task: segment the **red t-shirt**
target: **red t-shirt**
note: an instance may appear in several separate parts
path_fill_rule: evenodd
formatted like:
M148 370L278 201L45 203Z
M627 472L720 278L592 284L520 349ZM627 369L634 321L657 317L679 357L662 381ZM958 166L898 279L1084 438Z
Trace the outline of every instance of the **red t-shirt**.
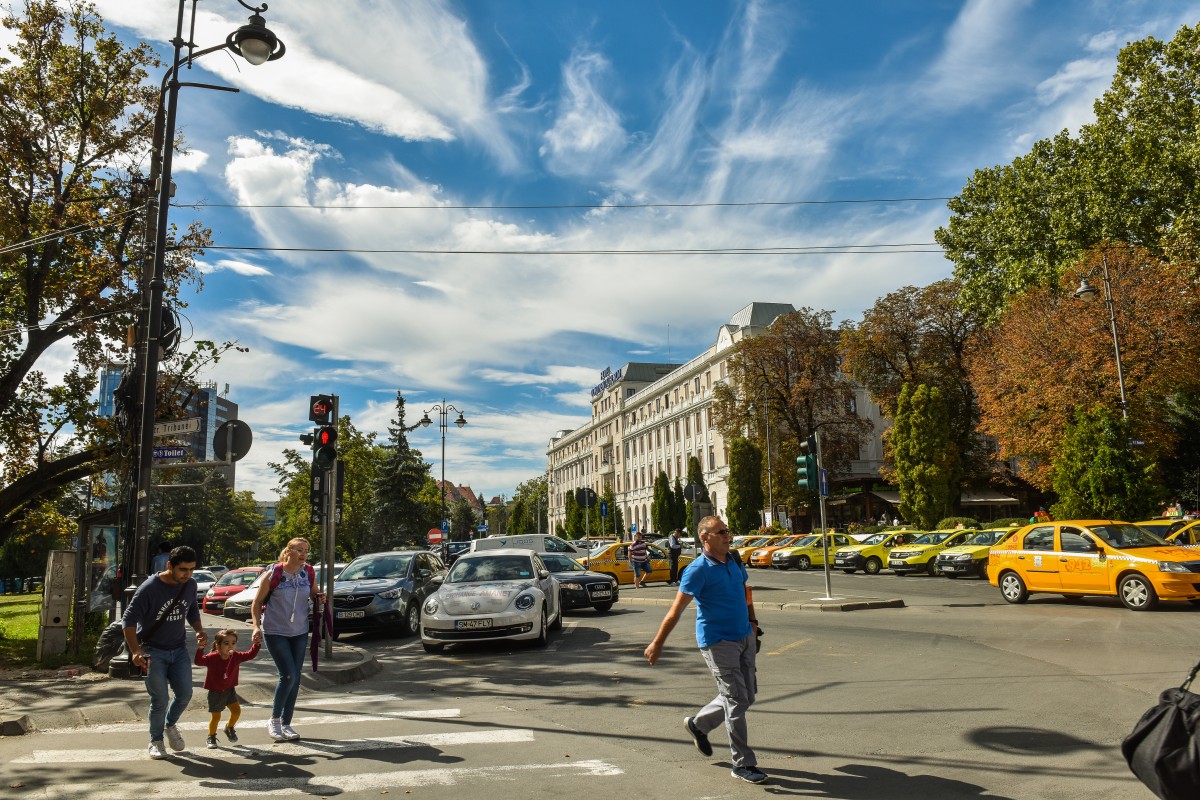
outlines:
M236 687L238 683L239 666L241 662L255 658L260 649L260 645L256 643L247 651L234 651L227 660L221 658L219 652L215 651L204 652L196 651L194 662L197 666L206 667L207 671L203 684L203 688L215 691L221 691Z

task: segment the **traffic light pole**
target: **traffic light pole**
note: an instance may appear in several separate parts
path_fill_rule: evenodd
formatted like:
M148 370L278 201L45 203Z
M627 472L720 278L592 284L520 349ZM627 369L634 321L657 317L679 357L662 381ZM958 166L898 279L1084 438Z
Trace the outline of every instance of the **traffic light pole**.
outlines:
M826 594L817 600L833 600L831 585L831 567L829 555L829 538L826 523L826 500L824 488L818 478L818 486L819 504L824 557L824 567ZM817 446L816 451L818 471L819 477L823 469L823 461L821 455L820 439L816 439Z
M334 568L336 531L337 458L335 449L335 456L324 476L324 505L325 513L322 550L325 567L323 571L323 580L326 603L333 604ZM337 427L339 419L339 396L333 395L333 425ZM332 639L327 637L325 641L325 658L332 660Z

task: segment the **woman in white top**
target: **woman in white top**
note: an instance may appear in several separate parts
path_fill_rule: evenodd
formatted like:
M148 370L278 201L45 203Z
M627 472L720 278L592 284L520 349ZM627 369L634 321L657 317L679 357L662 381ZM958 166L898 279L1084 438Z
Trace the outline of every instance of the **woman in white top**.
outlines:
M274 694L272 714L267 727L269 736L276 741L298 740L300 736L290 725L298 695L309 630L309 610L318 613L324 597L318 590L312 568L306 562L310 547L306 539L296 538L289 541L265 579L260 584L251 609L254 644L264 642L278 670L278 681Z

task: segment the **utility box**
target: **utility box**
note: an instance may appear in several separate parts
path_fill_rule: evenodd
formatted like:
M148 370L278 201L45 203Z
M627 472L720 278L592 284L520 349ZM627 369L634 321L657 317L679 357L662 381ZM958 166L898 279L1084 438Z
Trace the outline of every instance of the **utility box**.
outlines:
M43 593L36 658L40 661L49 656L60 655L66 652L67 630L70 620L73 602L77 553L73 551L56 550L49 553Z

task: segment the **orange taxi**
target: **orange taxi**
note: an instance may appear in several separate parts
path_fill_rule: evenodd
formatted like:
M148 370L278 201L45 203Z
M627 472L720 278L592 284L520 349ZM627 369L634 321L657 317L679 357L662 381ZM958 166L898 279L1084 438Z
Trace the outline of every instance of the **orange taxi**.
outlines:
M988 581L1000 589L1004 599L1011 603L1024 603L1032 593L1049 592L1072 596L1094 595L1119 597L1127 608L1140 611L1154 608L1160 600L1186 600L1200 605L1200 552L1168 543L1144 528L1127 522L1107 520L1069 520L1027 525L989 551Z
M783 538L771 544L757 547L752 549L747 563L752 567L769 568L772 564L773 554L780 548L793 545L805 537L805 535L792 535Z
M748 563L751 553L757 549L771 546L780 543L785 539L792 538L792 535L772 535L755 537L741 545L734 545L729 548L737 553L743 563Z
M1200 520L1187 521L1184 526L1174 531L1164 538L1168 542L1181 546L1188 547L1200 545Z

